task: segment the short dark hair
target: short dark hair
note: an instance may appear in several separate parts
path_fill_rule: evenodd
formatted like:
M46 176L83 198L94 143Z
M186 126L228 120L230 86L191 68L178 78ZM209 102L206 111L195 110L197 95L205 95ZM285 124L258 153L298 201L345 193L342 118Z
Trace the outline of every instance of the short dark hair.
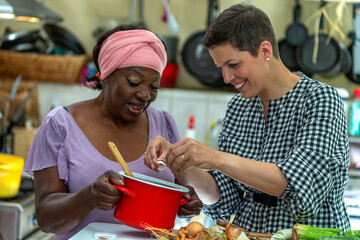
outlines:
M240 4L236 4L223 11L209 28L205 35L204 42L204 46L209 49L217 45L229 43L233 46L241 51L248 51L251 55L258 56L258 50L261 43L265 40L269 41L271 43L274 57L278 59L279 55L278 45L272 25L267 15L261 10L251 5Z

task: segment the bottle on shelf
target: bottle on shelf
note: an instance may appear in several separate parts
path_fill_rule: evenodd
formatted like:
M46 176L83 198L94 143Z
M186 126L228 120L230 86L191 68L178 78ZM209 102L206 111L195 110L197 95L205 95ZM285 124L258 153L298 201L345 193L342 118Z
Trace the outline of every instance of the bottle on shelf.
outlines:
M185 134L185 137L190 137L194 139L196 138L195 123L195 118L192 114L189 118L188 122L188 126Z
M206 137L205 144L208 146L212 147L213 145L212 139L213 133L213 131L216 125L216 121L214 120L212 120L210 126L210 127L207 132Z
M216 122L216 123L212 131L212 133L210 143L211 143L210 146L215 149L218 149L218 141L219 135L222 129L223 124L221 119L218 119Z

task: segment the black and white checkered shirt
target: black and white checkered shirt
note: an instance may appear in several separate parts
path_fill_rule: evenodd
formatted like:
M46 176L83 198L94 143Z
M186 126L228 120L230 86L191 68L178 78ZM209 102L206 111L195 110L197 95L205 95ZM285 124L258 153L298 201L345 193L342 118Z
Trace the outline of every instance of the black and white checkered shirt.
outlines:
M221 218L228 221L231 215L236 215L233 223L250 231L268 233L274 233L278 230L292 227L295 223L299 223L323 227L342 228L349 229L350 225L343 197L344 190L348 180L349 154L349 147L346 120L342 101L336 89L302 75L301 79L293 89L281 98L269 102L268 117L266 124L263 108L259 98L244 99L239 93L229 102L224 122L223 130L219 137L219 150L254 160L275 163L285 175L289 182L287 189L277 200L277 206L271 207L252 201L252 192L260 192L233 179L218 171L212 171L221 191L220 199L216 204L204 206L204 212L215 220ZM246 191L247 195L243 200L238 191Z

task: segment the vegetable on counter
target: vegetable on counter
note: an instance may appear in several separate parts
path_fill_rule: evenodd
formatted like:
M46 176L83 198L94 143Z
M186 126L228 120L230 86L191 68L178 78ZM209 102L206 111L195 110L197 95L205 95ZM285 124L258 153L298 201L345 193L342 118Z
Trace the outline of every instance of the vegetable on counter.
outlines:
M271 240L292 240L292 230L291 228L289 229L285 229L277 231L271 238Z
M292 229L292 240L330 240L345 239L349 240L356 239L360 239L360 231L356 231L352 230L343 231L343 229L327 228L314 227L312 226L301 224L295 224Z
M144 226L146 230L152 232L155 237L159 240L254 240L269 239L273 234L267 234L251 232L223 220L219 219L217 222L218 228L217 226L205 228L202 223L194 221L189 223L186 227L182 227L178 230L169 231L169 230L157 228L149 226Z

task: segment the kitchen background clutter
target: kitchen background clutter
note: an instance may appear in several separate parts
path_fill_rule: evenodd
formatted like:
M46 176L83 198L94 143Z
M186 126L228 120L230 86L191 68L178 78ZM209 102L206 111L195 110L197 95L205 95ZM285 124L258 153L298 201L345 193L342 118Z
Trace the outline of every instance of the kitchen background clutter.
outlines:
M118 24L131 22L144 25L163 38L168 37L176 38L177 42L175 49L175 61L179 66L174 86L178 88L205 89L213 89L203 83L186 68L186 62L182 59L187 41L197 33L206 30L209 21L215 18L217 13L231 5L240 2L235 0L222 0L218 1L212 0L193 1L189 0L155 0L151 1L135 0L107 0L101 3L101 8L98 7L98 1L92 0L74 2L69 0L60 1L48 0L45 6L56 11L64 20L55 24L71 32L82 45L86 53L90 54L99 33ZM294 9L296 1L282 0L271 0L267 1L253 0L250 4L260 7L269 15L274 26L276 34L279 40L286 39L286 31L294 22L294 12L288 9ZM351 0L345 0L345 6L342 12L341 22L336 22L337 15L335 5L342 0L327 1L326 11L329 16L328 20L332 20L341 30L345 34L344 40L338 32L334 31L333 38L347 46L351 45L353 40L345 35L354 32L354 21L352 9L359 1ZM297 22L303 24L306 28L309 36L314 34L315 19L320 15L314 15L320 6L320 0L298 0L301 7L301 13ZM37 23L31 23L12 21L0 21L0 33L6 33L6 29L16 32L21 30L42 29L43 22ZM337 87L345 87L350 93L355 86L344 73L328 77L315 73L314 77ZM166 11L163 5L168 5L170 11ZM197 52L201 52L201 48L197 48Z
M102 32L119 24L132 23L146 27L159 35L167 47L168 61L161 80L161 87L157 99L152 106L169 112L174 117L182 138L191 135L197 140L215 148L228 101L233 97L236 91L223 83L220 70L215 67L207 51L201 46L206 29L222 10L238 2L245 2L259 7L269 15L279 42L280 53L286 66L292 70L301 70L315 78L337 88L342 89L344 101L349 118L349 130L359 128L353 124L360 114L354 113L360 80L360 35L360 0L330 0L326 1L314 0L254 0L250 1L222 0L203 0L199 1L187 0L104 0L100 3L96 0L85 0L79 1L65 0L59 1L49 0L41 4L47 14L31 16L40 17L39 22L0 20L0 95L1 123L0 150L4 153L10 153L25 159L37 127L52 108L95 97L100 93L80 86L76 83L84 80L81 74L91 76L97 73L91 58L91 52L97 38ZM23 174L20 186L19 198L0 198L0 239L13 239L6 236L18 236L14 239L39 239L26 236L35 231L36 236L43 234L37 227L34 209L34 198L32 180ZM353 162L346 199L347 199L354 229L360 228L360 135L350 133L351 158ZM4 7L8 9L5 3L22 2L11 0L0 0L0 12ZM324 43L330 39L330 45ZM314 45L319 51L313 51ZM52 235L43 235L48 239ZM319 41L318 46L312 43Z

